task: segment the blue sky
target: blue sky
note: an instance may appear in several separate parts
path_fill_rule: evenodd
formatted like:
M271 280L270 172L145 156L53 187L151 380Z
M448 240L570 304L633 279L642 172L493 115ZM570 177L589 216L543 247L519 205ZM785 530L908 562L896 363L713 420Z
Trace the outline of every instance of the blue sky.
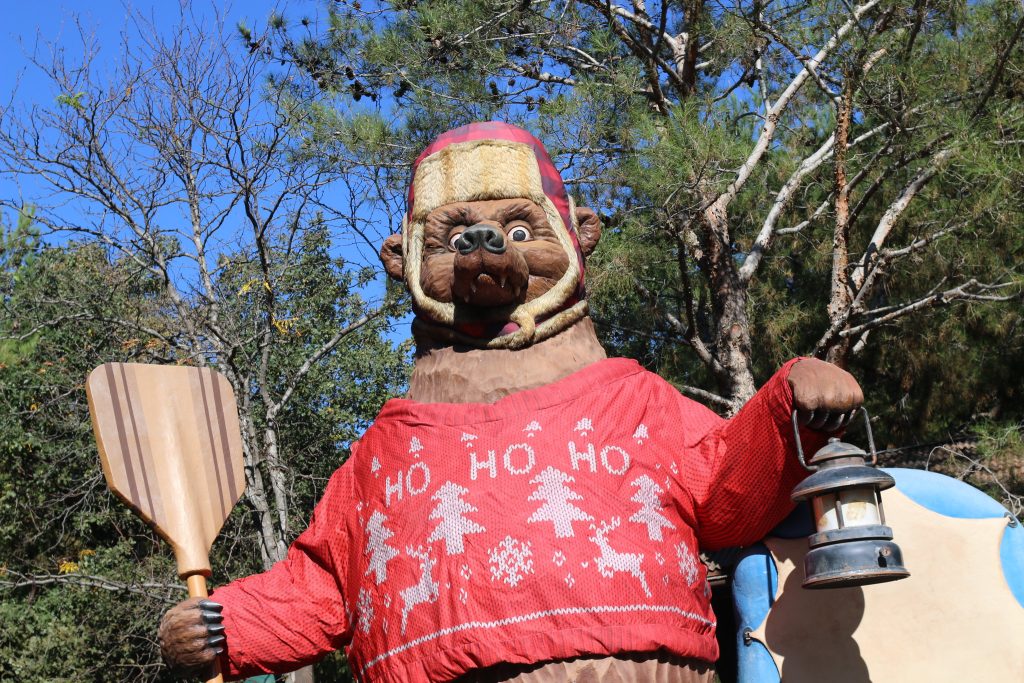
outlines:
M94 61L103 67L116 61L121 53L122 37L133 12L141 13L158 26L166 25L170 31L178 23L179 7L175 0L127 3L120 0L94 0L90 2L77 2L70 0L43 0L39 2L8 2L3 5L5 17L3 39L0 43L0 109L12 105L17 109L34 105L53 106L59 93L31 62L32 54L38 52L45 63L52 45L64 50L69 61L74 61L81 53L78 23L94 35L98 53ZM293 0L286 2L263 0L231 3L215 0L200 0L186 5L191 13L211 20L218 13L224 13L226 32L233 37L235 25L241 20L254 29L261 27L270 13L276 9L294 25L304 16L314 21L326 15L324 0ZM10 177L0 176L0 195L9 198L21 197L23 201L33 203L35 189L31 177L22 176L17 185ZM375 250L361 248L358 255L344 253L345 247L341 247L345 256L358 263L376 261ZM400 324L395 338L404 338L409 328ZM372 297L379 294L378 283L367 292ZM391 233L391 225L381 225L380 234ZM6 215L6 223L13 224L13 216Z
M93 0L89 2L50 0L3 2L5 31L0 46L0 93L5 101L20 76L19 99L45 101L51 94L44 90L28 65L27 55L31 55L37 43L44 50L46 42L56 42L70 50L77 46L76 16L86 28L94 30L102 53L113 56L121 43L120 33L125 25L129 12L134 9L154 18L158 24L163 17L170 26L177 20L178 4L173 0L127 3L120 0ZM212 13L214 7L226 9L232 24L241 19L247 19L250 25L264 18L277 6L289 14L314 16L322 12L322 3L316 0L295 0L287 3L258 0L235 3L209 0L189 3L192 11L201 15Z

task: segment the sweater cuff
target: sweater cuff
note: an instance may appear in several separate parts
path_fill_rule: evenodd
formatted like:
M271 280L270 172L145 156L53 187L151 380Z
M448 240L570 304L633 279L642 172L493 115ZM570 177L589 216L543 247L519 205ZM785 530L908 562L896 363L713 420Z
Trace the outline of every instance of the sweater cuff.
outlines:
M805 357L796 357L786 362L772 377L764 386L769 392L769 409L773 417L778 424L791 424L793 409L793 391L788 379L792 367L797 363L807 358Z

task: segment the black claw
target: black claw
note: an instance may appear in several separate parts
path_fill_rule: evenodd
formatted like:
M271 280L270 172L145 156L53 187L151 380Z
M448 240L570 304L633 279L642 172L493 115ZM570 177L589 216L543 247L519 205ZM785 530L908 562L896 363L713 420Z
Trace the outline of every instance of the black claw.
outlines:
M223 607L221 604L208 599L203 599L198 604L201 610L207 611L211 611L219 613L222 611Z
M214 648L223 644L226 640L225 636L221 635L218 635L207 638L207 646Z
M830 433L837 431L845 424L846 413L830 413L827 418L822 428L823 431Z
M207 624L218 624L223 621L223 617L219 614L215 612L201 611L201 617L203 621Z
M225 629L224 625L207 625L207 631L210 636L215 636L224 633Z

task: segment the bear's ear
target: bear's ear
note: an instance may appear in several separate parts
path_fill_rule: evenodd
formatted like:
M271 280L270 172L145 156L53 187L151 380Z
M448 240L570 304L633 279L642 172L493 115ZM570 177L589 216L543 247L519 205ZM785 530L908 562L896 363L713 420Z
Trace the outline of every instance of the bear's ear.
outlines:
M588 256L592 253L600 238L601 232L601 222L596 212L589 208L583 207L576 207L575 212L575 216L577 223L577 233L581 248L584 256Z
M380 259L386 271L390 277L396 280L404 282L403 263L403 242L401 233L397 233L390 236L385 240L380 252Z

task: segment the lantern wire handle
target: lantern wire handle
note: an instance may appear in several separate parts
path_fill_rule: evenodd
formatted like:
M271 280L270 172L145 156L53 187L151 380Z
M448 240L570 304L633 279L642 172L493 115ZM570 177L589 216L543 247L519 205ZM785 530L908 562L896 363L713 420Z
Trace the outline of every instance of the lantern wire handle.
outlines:
M801 465L808 471L817 471L818 467L814 466L810 466L806 463L799 431L798 413L793 409L792 416L792 424L793 426L798 459ZM870 418L866 407L862 406L859 410L863 413L865 427L871 455L871 466L877 466L877 461L878 457L874 439L870 423Z
M798 415L795 408L792 413L792 422L793 426L798 459L801 465L807 470L812 472L817 470L818 466L810 466L806 463L799 431Z
M863 413L865 421L865 425L870 451L872 458L871 463L872 467L877 466L877 453L870 423L869 415L866 409L863 405L860 409Z

